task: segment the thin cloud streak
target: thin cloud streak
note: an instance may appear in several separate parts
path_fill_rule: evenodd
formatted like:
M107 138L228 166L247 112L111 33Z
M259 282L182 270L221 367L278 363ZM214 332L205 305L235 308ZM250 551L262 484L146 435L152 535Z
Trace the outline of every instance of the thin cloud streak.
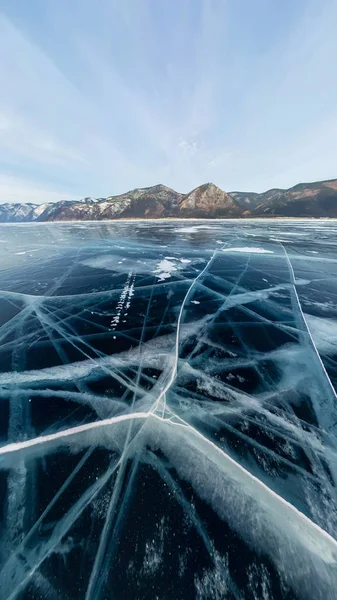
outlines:
M38 185L35 182L24 179L2 175L0 175L0 197L5 202L15 203L28 202L36 204L59 201L70 199L79 199L79 197L72 197L70 190L59 191Z

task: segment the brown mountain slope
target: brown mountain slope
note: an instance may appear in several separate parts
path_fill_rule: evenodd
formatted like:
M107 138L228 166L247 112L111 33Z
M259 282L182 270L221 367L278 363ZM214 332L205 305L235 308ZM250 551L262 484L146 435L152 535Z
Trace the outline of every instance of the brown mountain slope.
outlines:
M211 183L208 183L196 188L188 194L182 196L179 206L179 216L184 217L205 217L212 218L221 217L240 216L242 211L239 205L230 195Z
M171 216L178 216L178 206L181 195L170 188L163 185L158 185L146 188L138 188L117 196L111 196L99 199L88 198L83 201L77 202L67 202L59 203L49 206L48 210L41 216L40 220L46 220L50 221L59 220L93 220L127 218L157 218Z
M269 215L300 217L337 217L337 180L330 180L328 181L300 184L286 190L280 189L271 189L264 193L259 195L259 200L254 209L254 214L266 216Z

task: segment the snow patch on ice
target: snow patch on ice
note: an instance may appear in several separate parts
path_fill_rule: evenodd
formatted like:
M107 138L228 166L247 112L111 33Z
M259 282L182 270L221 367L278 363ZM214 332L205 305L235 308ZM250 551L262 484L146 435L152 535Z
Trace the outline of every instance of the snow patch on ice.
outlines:
M162 259L158 264L157 267L153 272L160 281L170 278L172 273L177 270L176 265L175 267L174 263L166 259Z
M269 254L274 252L260 247L233 247L231 248L226 248L221 251L226 252L239 252L244 253Z
M196 225L194 226L177 228L175 231L177 232L190 233L194 233L198 231L198 230L207 229L214 229L214 226L210 225Z
M132 276L132 272L129 272L128 277L116 307L116 312L110 323L112 330L115 330L119 323L121 318L122 312L130 307L131 299L134 294L134 285L135 277L131 280ZM124 316L128 315L124 312Z
M337 354L337 320L333 319L327 319L308 314L305 314L305 318L307 322L309 329L318 350L326 354Z
M296 285L307 285L311 283L311 280L304 279L300 278L296 278L295 281Z

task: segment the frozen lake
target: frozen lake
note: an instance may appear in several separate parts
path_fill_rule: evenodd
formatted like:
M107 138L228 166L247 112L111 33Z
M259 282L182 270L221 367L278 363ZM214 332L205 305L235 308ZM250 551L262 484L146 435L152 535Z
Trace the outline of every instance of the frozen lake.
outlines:
M0 521L0 599L131 600L237 599L242 600L334 600L337 596L337 399L337 221L237 221L155 221L0 225Z

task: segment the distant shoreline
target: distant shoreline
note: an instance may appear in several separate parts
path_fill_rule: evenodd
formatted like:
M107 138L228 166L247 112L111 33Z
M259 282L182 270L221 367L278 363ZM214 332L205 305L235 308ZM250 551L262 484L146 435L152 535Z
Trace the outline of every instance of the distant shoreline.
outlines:
M229 217L225 218L185 218L187 217L180 218L178 217L148 218L139 217L141 218L128 218L108 219L86 220L63 220L41 221L22 221L0 222L0 226L3 225L44 225L68 223L78 224L88 223L93 224L102 223L135 222L193 222L197 221L202 223L213 222L267 222L292 221L303 221L307 222L314 221L337 221L337 217L241 217L233 218Z

